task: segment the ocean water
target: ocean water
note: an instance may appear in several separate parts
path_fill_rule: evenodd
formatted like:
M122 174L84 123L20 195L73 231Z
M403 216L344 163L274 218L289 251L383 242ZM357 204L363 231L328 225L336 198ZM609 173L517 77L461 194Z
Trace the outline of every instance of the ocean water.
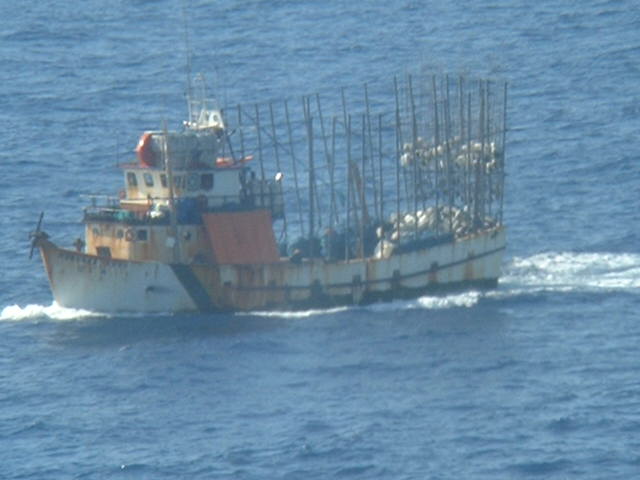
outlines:
M108 478L355 479L637 478L640 473L640 11L632 0L449 2L403 1L111 0L16 2L0 0L0 200L0 479ZM111 316L59 308L53 302L39 258L29 259L28 234L44 209L46 231L66 245L81 233L80 215L90 193L112 194L122 187L116 163L128 157L142 130L159 127L163 119L175 127L185 116L185 72L184 9L188 20L194 72L204 72L223 105L260 101L379 81L418 65L436 73L471 74L509 81L506 220L509 243L498 289L333 310L216 315Z

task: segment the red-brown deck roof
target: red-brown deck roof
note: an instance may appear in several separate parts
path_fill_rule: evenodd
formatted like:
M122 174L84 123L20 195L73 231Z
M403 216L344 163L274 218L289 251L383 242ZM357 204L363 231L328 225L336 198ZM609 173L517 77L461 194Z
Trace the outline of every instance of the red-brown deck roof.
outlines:
M206 213L203 218L212 252L216 263L223 264L256 264L273 263L279 261L279 254L272 227L272 220L269 210L256 210L247 212Z

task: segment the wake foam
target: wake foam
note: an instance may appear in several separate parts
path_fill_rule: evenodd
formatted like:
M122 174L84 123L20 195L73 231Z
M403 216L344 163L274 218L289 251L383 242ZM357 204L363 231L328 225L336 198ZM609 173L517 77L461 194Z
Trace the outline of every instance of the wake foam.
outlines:
M65 308L58 305L54 302L52 305L48 306L33 304L22 307L17 305L6 306L0 314L0 321L19 321L36 319L41 318L47 318L55 320L73 320L91 317L100 317L106 315L85 310L77 309Z
M506 267L500 282L500 287L514 288L529 291L537 290L566 292L583 291L640 291L640 255L634 254L547 252L524 258L514 258Z

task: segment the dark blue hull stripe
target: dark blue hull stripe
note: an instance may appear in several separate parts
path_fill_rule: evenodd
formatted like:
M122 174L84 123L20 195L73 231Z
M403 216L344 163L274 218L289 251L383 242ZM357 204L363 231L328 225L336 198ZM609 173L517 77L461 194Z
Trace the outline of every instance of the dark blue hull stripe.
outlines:
M199 280L189 265L181 264L170 264L171 267L176 277L185 289L200 311L210 311L216 309L208 293Z

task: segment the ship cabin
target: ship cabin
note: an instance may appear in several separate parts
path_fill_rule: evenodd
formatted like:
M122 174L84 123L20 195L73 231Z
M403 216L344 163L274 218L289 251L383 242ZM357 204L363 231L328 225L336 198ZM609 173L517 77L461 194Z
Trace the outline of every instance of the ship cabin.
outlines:
M237 158L225 154L224 145L225 135L221 128L188 128L183 133L152 131L143 134L136 150L138 162L122 165L124 187L117 198L110 199L106 205L85 207L85 240L76 241L76 250L104 258L171 263L215 263L216 259L212 249L212 231L219 231L222 236L226 227L214 226L215 218L231 222L241 218L260 226L259 236L268 238L271 243L273 221L284 216L281 176L273 180L258 178L250 166L251 157Z

